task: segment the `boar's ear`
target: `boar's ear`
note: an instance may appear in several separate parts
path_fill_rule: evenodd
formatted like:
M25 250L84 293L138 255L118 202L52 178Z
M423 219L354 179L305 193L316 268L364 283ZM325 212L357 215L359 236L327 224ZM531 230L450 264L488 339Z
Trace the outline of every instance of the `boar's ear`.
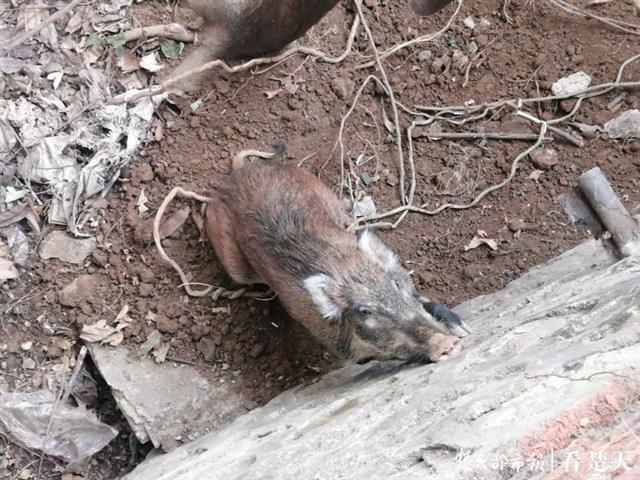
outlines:
M317 273L306 278L302 282L303 286L310 295L312 301L322 316L329 320L338 320L342 315L342 309L331 299L330 294L334 282L332 278L325 274Z
M374 260L378 262L387 271L394 269L398 264L397 258L394 252L386 245L369 229L365 229L358 232L357 236L358 240L358 248Z

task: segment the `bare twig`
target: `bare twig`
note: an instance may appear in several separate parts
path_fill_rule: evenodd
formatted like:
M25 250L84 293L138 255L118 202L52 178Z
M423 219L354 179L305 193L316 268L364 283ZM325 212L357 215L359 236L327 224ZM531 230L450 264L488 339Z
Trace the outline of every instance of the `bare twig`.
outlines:
M173 86L190 77L219 67L228 73L237 73L248 70L256 66L280 62L287 59L292 56L298 54L309 55L327 63L337 64L343 61L351 51L357 32L360 18L356 17L353 22L349 37L345 49L339 56L333 57L313 48L305 47L299 47L287 50L281 54L271 57L256 58L231 68L224 60L219 59L208 62L195 69L190 70L174 77L168 79L158 85L140 90L131 90L115 96L106 103L111 104L120 104L135 101L146 97L159 95L168 91Z
M442 114L448 114L458 116L476 113L506 106L510 106L516 110L527 104L563 100L571 98L581 98L585 99L605 94L615 89L619 89L623 90L640 88L640 81L623 82L622 77L627 67L640 59L640 53L630 57L622 63L614 81L591 86L583 91L576 94L552 95L529 98L513 98L493 101L480 104L472 104L453 106L415 106L416 109L427 112L442 112Z
M172 39L177 41L194 43L197 39L197 35L178 23L172 23L170 24L166 24L135 28L124 33L123 39L125 43L128 42L135 41L141 38L146 38L159 37Z
M17 35L12 39L8 39L5 44L0 45L0 55L20 45L34 36L49 25L62 18L84 0L74 0L64 7L64 8L53 14L46 19L39 25L35 28Z

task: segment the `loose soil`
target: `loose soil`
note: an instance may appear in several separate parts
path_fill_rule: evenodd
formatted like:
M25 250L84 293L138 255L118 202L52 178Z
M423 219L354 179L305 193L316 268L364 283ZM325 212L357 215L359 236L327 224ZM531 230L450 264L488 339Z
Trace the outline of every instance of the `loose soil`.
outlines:
M296 57L265 72L230 75L212 72L200 95L177 99L159 108L156 132L103 204L99 247L85 265L77 267L54 260L40 261L18 281L4 284L0 290L2 309L12 306L2 319L3 340L8 346L1 375L7 391L36 389L43 381L43 371L61 356L43 325L49 324L59 335L75 339L82 325L113 318L127 304L134 324L125 330L125 345L134 348L156 327L171 344L171 359L195 364L208 378L234 381L254 406L262 405L283 390L310 381L337 366L319 344L283 311L277 301L195 299L186 296L174 271L161 261L150 239L149 220L168 191L176 185L203 194L224 182L233 154L244 148L268 149L275 140L285 140L288 146L285 162L299 162L340 192L340 157L334 147L341 119L360 84L371 71L354 68L368 52L366 38L361 35L354 46L357 51L341 64L331 65ZM529 177L537 168L526 158L513 181L470 210L446 211L434 216L409 215L396 230L380 233L413 272L419 289L428 296L453 306L470 298L497 290L525 271L580 243L589 233L574 228L556 199L570 189L580 174L596 165L603 169L625 204L636 211L640 205L640 142L594 138L578 148L557 140L545 145L558 151L559 162L536 179ZM496 0L466 3L452 29L436 41L404 50L384 61L397 97L405 105L452 105L511 97L531 97L549 93L552 82L580 69L592 76L594 84L613 80L622 61L638 52L636 39L587 20L569 16L541 1L528 10L522 2L511 2L511 25L500 16L501 2ZM508 174L512 159L529 145L523 142L477 141L432 141L416 139L417 197L433 207L445 202L465 203ZM395 142L383 125L379 94L372 88L366 91L345 132L345 156L353 160L364 153L360 171L379 181L357 187L373 197L380 212L399 205ZM378 45L386 47L442 27L451 15L452 7L429 19L416 19L401 2L369 1L367 10ZM234 287L192 220L164 242L167 251L198 282ZM354 13L345 1L309 33L304 42L330 52L341 52ZM121 438L94 458L90 478L112 478L132 468L126 425L120 420ZM629 108L640 108L638 97L630 91L613 110L606 107L620 92L586 101L575 121L599 125ZM134 14L142 25L169 22L173 15L166 2L152 0L134 6ZM58 292L81 274L92 276L98 290L82 292L76 307L61 306ZM536 133L504 111L468 129ZM470 71L467 86L452 51L467 52L472 41L485 53ZM610 2L595 8L602 14L622 19L631 18L632 7L624 2ZM468 251L464 249L479 229L498 242L497 251L484 246ZM570 105L550 102L539 107L545 119L563 115ZM34 342L28 354L37 362L37 370L23 370L22 342ZM135 206L143 190L151 210L140 218ZM194 22L193 14L182 4L177 7L177 21ZM639 65L629 67L626 79L640 79ZM267 93L283 88L293 78L295 86L268 98ZM174 207L199 208L195 202L176 201ZM476 29L466 28L461 19L473 16ZM34 459L25 454L14 473ZM47 461L43 473L59 479ZM0 453L9 447L6 438L0 436ZM200 97L203 101L194 112L190 105Z

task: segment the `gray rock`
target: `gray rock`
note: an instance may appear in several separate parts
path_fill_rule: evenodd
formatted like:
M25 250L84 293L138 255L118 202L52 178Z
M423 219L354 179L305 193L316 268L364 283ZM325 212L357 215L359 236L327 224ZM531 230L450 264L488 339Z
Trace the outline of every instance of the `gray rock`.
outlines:
M622 139L632 137L640 137L640 111L636 109L628 110L605 123L604 129L608 136L613 139Z
M553 84L551 88L554 95L574 95L582 92L590 86L592 78L584 72L580 71L560 79Z
M53 258L78 265L82 264L95 248L96 242L94 238L75 238L71 237L59 230L55 230L48 234L40 244L39 253L40 257L44 259L49 259Z

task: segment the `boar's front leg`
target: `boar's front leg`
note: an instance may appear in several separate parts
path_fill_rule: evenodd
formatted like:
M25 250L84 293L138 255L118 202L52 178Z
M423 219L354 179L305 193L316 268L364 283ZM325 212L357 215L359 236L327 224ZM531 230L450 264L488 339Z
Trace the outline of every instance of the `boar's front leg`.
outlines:
M237 244L228 208L219 198L214 192L206 210L206 228L207 236L219 260L230 277L237 283L247 285L259 283L263 283L250 264L246 257Z

